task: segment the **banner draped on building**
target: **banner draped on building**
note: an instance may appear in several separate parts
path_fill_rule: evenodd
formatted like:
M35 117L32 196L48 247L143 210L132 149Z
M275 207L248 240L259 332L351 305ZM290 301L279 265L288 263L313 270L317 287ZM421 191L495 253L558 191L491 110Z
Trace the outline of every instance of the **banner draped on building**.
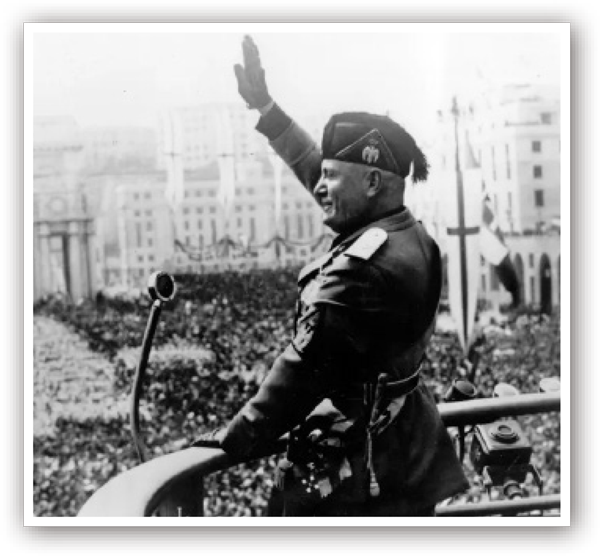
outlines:
M217 197L224 210L224 218L226 229L228 225L230 213L235 200L235 168L233 132L230 111L225 107L215 111L216 122L217 158L219 170L219 188Z
M183 142L183 132L180 114L174 111L170 111L162 115L162 123L164 131L164 150L165 162L167 173L167 185L165 191L165 198L174 212L183 200L184 196Z
M274 202L275 224L276 235L280 233L280 228L282 204L282 183L283 161L270 147L268 157L273 169L274 175Z
M483 257L492 265L500 281L504 287L511 295L513 307L518 307L521 302L521 286L515 269L511 259L509 250L505 243L488 195L485 195L483 202L483 211L482 215L483 225L481 231L481 252Z

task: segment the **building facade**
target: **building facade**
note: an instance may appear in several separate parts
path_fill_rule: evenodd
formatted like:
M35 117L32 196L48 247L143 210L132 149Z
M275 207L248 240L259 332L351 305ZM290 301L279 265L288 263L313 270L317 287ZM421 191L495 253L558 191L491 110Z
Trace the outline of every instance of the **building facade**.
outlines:
M76 299L93 295L97 287L93 253L95 249L95 233L94 224L83 189L84 174L83 147L78 127L72 118L66 117L47 117L36 119L34 126L33 184L34 192L33 218L34 234L33 256L34 272L34 300L58 292Z
M214 104L174 109L161 116L155 135L147 130L117 129L80 130L72 120L61 118L36 120L35 155L35 279L36 297L52 291L65 291L76 297L92 294L96 287L141 288L154 270L163 269L176 273L208 272L263 266L303 264L328 247L333 236L323 225L320 209L287 168L276 181L270 150L265 139L255 131L256 115L240 104ZM485 193L490 199L521 279L525 304L559 306L560 262L560 160L559 98L555 90L514 85L472 101L461 112L459 136L461 169L478 175ZM424 183L407 185L407 203L444 249L444 192L450 180L456 180L453 119L442 118L434 141L423 146L431 165L430 179ZM497 306L509 302L509 295L499 284L491 265L482 261L479 297ZM181 157L181 201L171 208L165 195L172 178L167 170L170 155ZM221 201L220 156L232 157L234 165L234 192L227 206ZM315 137L319 126L309 126Z
M459 164L461 172L478 175L483 195L491 200L497 222L503 234L521 282L523 303L546 309L559 306L560 262L560 105L558 91L552 88L525 85L504 87L462 105L458 119ZM428 183L408 186L408 202L444 250L445 238L444 213L447 184L456 181L456 141L453 115L441 114L435 141L425 146L432 167ZM482 258L479 292L481 299L497 307L510 303L510 296L499 283L493 267ZM481 202L478 198L465 200Z
M84 166L87 174L104 174L128 172L153 171L157 168L158 152L156 130L149 128L125 127L96 127L82 128L80 133L84 156Z

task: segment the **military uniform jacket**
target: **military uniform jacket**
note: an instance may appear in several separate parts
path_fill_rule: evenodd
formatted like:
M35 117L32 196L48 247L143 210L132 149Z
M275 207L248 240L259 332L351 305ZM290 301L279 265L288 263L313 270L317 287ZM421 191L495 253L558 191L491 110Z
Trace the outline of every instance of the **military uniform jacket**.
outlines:
M336 515L411 515L415 509L429 507L465 489L468 484L432 397L423 382L401 399L401 409L396 419L382 433L373 437L371 461L382 493L375 498L369 496L364 437L369 418L364 409L363 385L376 382L378 374L385 372L393 381L401 381L415 374L432 332L441 290L441 259L437 245L406 207L344 237L337 237L329 253L303 268L298 279L298 301L293 340L278 358L255 396L245 405L228 426L222 445L234 457L246 457L309 418L332 415L349 423L346 437L351 473L323 514ZM313 141L276 106L259 123L258 129L267 135L275 149L310 191L320 175L320 153Z

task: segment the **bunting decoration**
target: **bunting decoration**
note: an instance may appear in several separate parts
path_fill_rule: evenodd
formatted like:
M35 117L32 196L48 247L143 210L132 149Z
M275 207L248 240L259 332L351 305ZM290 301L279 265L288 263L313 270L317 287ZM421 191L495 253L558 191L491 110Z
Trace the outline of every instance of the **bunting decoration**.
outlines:
M334 236L326 233L313 240L305 242L291 241L277 235L273 236L270 240L263 244L254 244L245 236L240 236L240 240L236 241L228 235L213 244L200 246L197 250L176 239L174 243L177 251L184 253L191 261L206 262L214 262L245 258L255 258L259 251L279 247L291 253L298 249L307 248L313 253L319 250L326 251Z

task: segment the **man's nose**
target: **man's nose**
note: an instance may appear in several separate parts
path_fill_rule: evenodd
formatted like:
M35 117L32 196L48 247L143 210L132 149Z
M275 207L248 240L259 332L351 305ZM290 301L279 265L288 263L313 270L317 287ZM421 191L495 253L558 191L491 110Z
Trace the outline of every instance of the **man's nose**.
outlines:
M315 186L313 190L313 195L317 197L321 197L326 196L327 192L327 189L326 184L323 178L324 177L321 177Z

